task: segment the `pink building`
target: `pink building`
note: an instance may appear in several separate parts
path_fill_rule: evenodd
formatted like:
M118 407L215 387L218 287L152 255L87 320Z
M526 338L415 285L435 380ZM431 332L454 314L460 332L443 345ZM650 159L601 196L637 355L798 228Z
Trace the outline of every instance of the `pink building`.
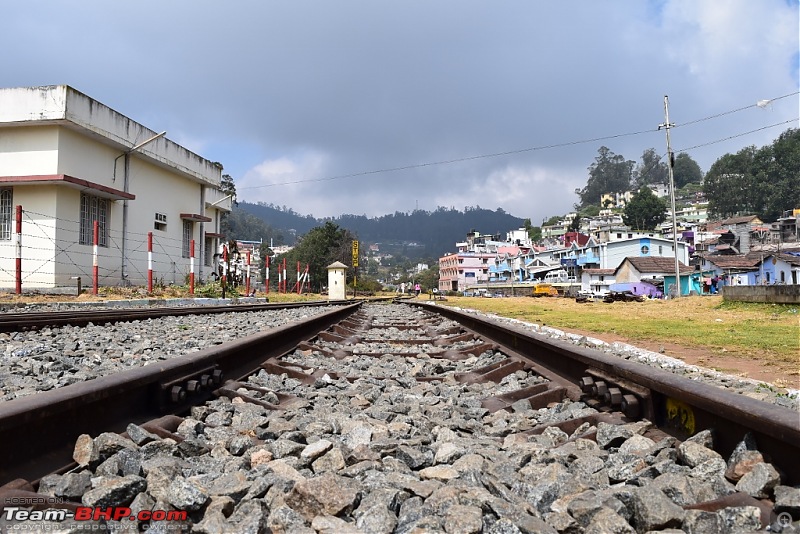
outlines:
M439 259L439 292L446 292L451 291L462 292L481 283L486 283L488 279L489 264L493 263L496 253L459 252L444 256Z

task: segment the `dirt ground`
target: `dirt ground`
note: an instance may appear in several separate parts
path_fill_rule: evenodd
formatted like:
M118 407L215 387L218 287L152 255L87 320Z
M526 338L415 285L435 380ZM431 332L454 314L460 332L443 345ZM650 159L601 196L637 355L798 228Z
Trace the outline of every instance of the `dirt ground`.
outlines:
M718 354L705 349L664 342L632 341L613 334L598 334L590 332L570 329L570 332L602 340L608 343L621 342L681 360L688 364L716 370L723 373L765 382L784 388L800 389L800 370L793 366L781 364L771 360L754 357L744 358L728 355Z

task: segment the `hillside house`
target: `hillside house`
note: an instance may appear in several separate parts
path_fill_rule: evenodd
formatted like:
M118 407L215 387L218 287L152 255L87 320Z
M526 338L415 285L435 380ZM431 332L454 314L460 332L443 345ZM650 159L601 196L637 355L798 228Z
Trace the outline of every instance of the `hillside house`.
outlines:
M488 281L489 264L494 260L495 254L491 253L471 252L459 252L446 255L439 259L439 291L444 292L452 291L463 292L469 287Z
M615 283L626 283L647 282L664 288L662 292L666 295L673 295L672 288L675 282L675 263L674 258L656 257L628 257L623 260L614 272ZM678 266L678 273L681 277L681 295L686 295L692 291L701 292L702 279L695 269L679 261Z
M200 279L211 271L220 238L220 217L231 209L231 199L219 190L222 166L198 155L67 85L0 89L0 288L15 286L15 227L12 223L17 205L21 207L22 287L27 288L50 288L74 285L77 277L92 281L94 254L94 225L97 221L97 265L100 285L145 285L148 273L148 240L152 233L152 268L157 281L183 284L190 269L190 244L195 241L196 272Z
M603 295L610 291L610 286L616 282L615 273L615 269L586 268L581 271L581 285L583 289L587 289L597 294Z

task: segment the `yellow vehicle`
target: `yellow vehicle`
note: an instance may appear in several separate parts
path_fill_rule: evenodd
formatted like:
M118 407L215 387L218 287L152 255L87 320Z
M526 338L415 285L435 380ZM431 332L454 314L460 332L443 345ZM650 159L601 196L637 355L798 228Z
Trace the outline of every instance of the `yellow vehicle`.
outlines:
M553 285L545 283L542 283L535 285L532 291L532 297L553 296L558 296L559 294L557 290Z

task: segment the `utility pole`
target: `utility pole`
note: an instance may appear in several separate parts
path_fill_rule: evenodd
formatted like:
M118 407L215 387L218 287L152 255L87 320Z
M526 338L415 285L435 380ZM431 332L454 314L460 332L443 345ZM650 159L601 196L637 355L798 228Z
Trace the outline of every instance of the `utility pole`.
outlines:
M122 285L127 287L129 284L128 280L127 265L128 247L127 243L128 225L128 198L123 198L122 223L121 250L121 281ZM123 192L129 193L130 167L131 154L140 149L147 144L165 135L167 131L163 131L134 146L115 159L115 170L116 168L116 160L124 156L124 167Z
M669 109L668 96L664 95L665 123L659 125L658 130L664 128L666 132L667 158L668 173L670 185L673 240L675 276L675 296L679 298L681 294L678 251L676 213L675 196L675 189L673 171L673 167L674 157L671 149L670 128L674 126L674 123L670 123L669 118Z

